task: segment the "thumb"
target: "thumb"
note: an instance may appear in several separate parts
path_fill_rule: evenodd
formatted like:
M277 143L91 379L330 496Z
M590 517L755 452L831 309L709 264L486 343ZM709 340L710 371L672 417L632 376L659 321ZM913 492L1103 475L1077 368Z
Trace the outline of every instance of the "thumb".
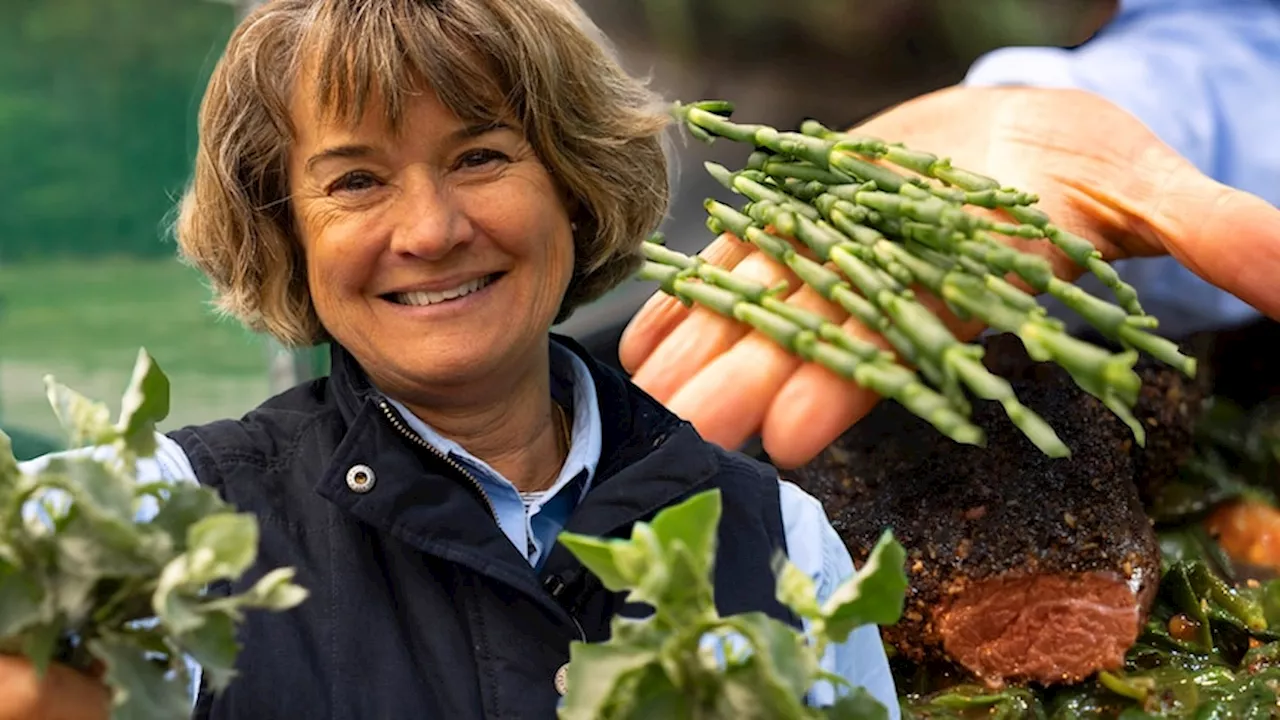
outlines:
M1138 230L1155 246L1161 248L1206 281L1238 297L1272 319L1280 319L1280 209L1254 195L1216 182L1188 164L1168 174L1162 186L1154 189L1141 216L1148 227Z
M982 96L995 110L986 159L997 161L999 171L1014 178L1009 182L1034 188L1044 180L1045 199L1060 203L1050 213L1079 222L1078 230L1091 240L1100 241L1105 256L1132 257L1168 254L1208 282L1236 296L1274 319L1280 315L1280 209L1249 193L1216 182L1158 138L1133 115L1100 96L1081 91L1019 89ZM1030 172L1025 183L1017 176Z

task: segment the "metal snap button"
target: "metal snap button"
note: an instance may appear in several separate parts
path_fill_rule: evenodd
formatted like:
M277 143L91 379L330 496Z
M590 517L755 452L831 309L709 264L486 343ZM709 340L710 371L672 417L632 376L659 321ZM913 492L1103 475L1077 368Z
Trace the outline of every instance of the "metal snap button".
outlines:
M555 689L562 696L566 695L567 691L567 677L569 665L567 662L556 671L554 678Z
M372 469L366 465L360 464L351 467L348 471L346 478L347 485L353 492L360 493L367 493L373 488L376 481L375 475Z

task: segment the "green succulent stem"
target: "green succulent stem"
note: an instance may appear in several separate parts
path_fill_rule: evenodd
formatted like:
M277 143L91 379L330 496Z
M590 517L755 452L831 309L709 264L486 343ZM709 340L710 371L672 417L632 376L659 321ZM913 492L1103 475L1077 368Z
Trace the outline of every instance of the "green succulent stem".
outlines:
M944 394L959 411L968 413L971 409L954 376L944 372L934 357L923 351L903 329L894 325L878 306L835 271L796 252L789 242L762 229L766 223L755 224L751 217L710 199L706 205L710 215L708 222L713 232L730 231L759 248L777 262L784 264L804 282L825 298L839 306L866 327L881 334L903 359L919 368L929 381L942 389ZM774 218L789 235L793 217L785 214ZM882 282L897 282L887 275L877 274L876 280ZM830 257L819 250L818 258L825 263Z
M819 364L841 377L884 397L893 399L929 422L943 434L959 443L981 445L985 440L984 432L953 408L947 400L924 384L911 370L894 363L889 355L873 344L851 335L819 315L780 301L770 289L747 282L698 259L667 252L651 252L653 243L645 243L646 261L639 275L642 279L658 281L664 291L684 302L705 307L721 315L746 323L801 359Z
M836 132L811 119L793 133L764 125L732 122L732 103L705 101L674 105L671 112L700 140L724 138L751 146L746 166L737 171L709 162L705 169L730 191L749 200L740 210L709 199L707 227L717 233L731 232L792 271L799 280L884 339L893 354L785 303L778 289L763 288L698 261L646 251L652 263L681 268L679 278L650 267L646 276L668 278L663 289L687 302L698 302L757 328L806 359L834 348L873 368L909 364L913 380L961 416L969 416L972 396L1000 403L1011 420L1043 452L1056 458L1071 454L1049 425L1018 401L1011 385L985 368L981 347L960 341L915 293L927 290L961 320L975 319L993 329L1018 335L1031 358L1056 364L1127 424L1140 444L1146 433L1132 412L1142 383L1133 366L1142 352L1194 377L1197 364L1173 343L1155 334L1156 318L1144 315L1135 289L1124 283L1091 243L1058 227L1036 206L1039 197L954 165L949 158L855 132ZM1113 304L1056 277L1050 260L1015 247L1008 239L1052 244L1080 268L1100 278L1116 298ZM1063 321L1049 316L1032 292L1053 297L1122 349L1118 353L1072 337Z
M1042 212L1019 203L1002 207L1021 224L1041 229L1046 237L1075 263L1097 277L1115 296L1120 305L1130 314L1140 316L1145 314L1141 306L1135 289L1121 279L1113 267L1102 260L1101 255L1091 242L1049 224L1049 217ZM953 167L948 159L939 159L927 153L919 153L895 144L884 157L901 166L969 192L994 192L1001 189L998 182L988 177ZM847 134L834 131L812 122L805 124L803 131L815 138L832 142L843 149L848 149L850 145L840 143Z
M830 260L858 290L908 338L920 357L928 357L942 369L945 378L954 378L979 397L1000 402L1010 420L1046 454L1052 457L1066 457L1070 451L1048 424L1018 401L1010 384L988 371L980 361L981 348L960 342L939 318L909 295L904 295L894 278L867 261L867 246L848 241L835 246L824 260ZM761 223L727 205L709 200L706 209L725 227L755 244L771 256L783 260L798 255L787 241L764 231ZM821 234L821 227L806 228L807 218L794 217L798 228L797 239L801 240ZM784 223L775 217L775 225Z

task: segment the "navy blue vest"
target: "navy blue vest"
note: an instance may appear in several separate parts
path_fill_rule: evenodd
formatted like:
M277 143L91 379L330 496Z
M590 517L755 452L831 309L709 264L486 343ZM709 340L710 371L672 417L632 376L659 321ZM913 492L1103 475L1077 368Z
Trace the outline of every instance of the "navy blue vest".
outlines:
M568 659L571 640L607 640L612 616L644 613L603 588L560 544L554 547L541 571L535 571L500 530L475 488L436 456L410 440L385 413L361 369L345 351L334 348L331 376L299 386L271 399L242 418L180 429L169 434L184 448L201 483L217 489L227 501L259 518L261 529L259 564L233 588L239 593L270 568L293 565L311 597L287 614L251 613L245 622L235 682L221 695L201 692L194 717L222 720L553 718L558 698L554 674ZM632 525L699 491L718 487L724 500L714 584L721 614L761 611L798 626L796 618L775 599L771 557L785 550L776 474L771 467L715 447L614 370L592 360L576 342L556 337L585 360L594 378L605 427L596 483L567 523L566 531L626 538ZM373 468L377 484L366 494L351 491L347 471L358 464Z

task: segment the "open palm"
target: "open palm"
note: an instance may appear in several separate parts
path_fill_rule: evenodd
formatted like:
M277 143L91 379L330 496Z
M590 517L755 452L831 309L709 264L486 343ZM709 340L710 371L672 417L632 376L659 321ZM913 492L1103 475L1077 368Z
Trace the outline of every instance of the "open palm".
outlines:
M1272 317L1280 317L1280 211L1255 196L1215 183L1157 139L1141 122L1104 99L1082 91L1023 88L960 88L947 89L909 101L861 125L857 131L950 157L954 164L1039 195L1039 205L1058 225L1093 242L1107 261L1168 254L1209 282L1233 294ZM688 309L672 298L657 293L636 315L621 340L620 359L636 383L719 445L735 449L757 432L772 460L784 468L807 462L872 408L879 398L817 365L798 360L754 330L701 308ZM768 285L785 279L794 291L787 301L820 313L852 333L888 345L796 279L790 271L732 236L720 236L701 254L705 259ZM1075 279L1081 270L1046 241L1010 241L1050 259L1059 278ZM930 303L961 339L972 339L984 328L975 322L961 323L935 301Z

